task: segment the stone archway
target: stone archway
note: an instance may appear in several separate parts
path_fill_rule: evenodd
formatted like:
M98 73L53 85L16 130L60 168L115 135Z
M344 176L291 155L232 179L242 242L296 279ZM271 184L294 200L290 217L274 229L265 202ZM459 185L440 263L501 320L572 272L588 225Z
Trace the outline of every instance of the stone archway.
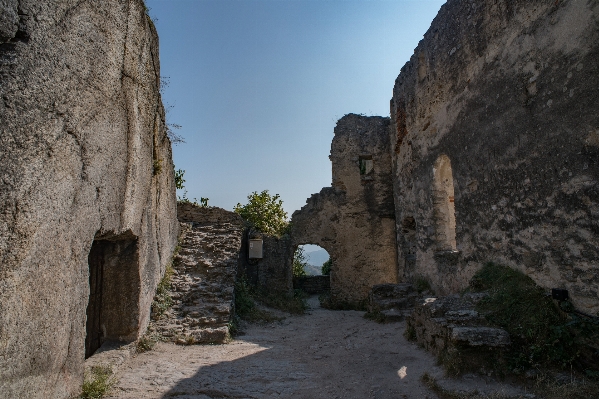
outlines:
M300 276L294 275L293 280L293 289L300 289L309 294L322 294L330 292L330 285L331 276L334 272L331 266L333 259L328 250L319 245L309 243L303 243L293 247L293 253L297 255L297 249L302 248L303 261L308 264L308 271L304 266L305 276ZM322 273L322 268L325 263L329 263L329 269L327 274ZM306 249L305 246L309 246L313 248ZM294 259L294 269L296 268Z

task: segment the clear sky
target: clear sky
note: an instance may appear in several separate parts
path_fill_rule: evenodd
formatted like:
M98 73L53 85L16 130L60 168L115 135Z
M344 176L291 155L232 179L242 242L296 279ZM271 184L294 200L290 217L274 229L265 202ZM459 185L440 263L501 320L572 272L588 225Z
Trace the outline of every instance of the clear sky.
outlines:
M394 82L401 68L410 58L444 1L434 0L145 0L160 36L161 75L171 79L163 94L163 101L168 108L167 121L183 126L177 131L187 142L173 147L176 168L185 170L186 187L189 199L207 197L210 205L232 210L237 202L245 203L248 193L268 189L271 194L279 194L289 215L303 206L310 195L331 184L330 146L336 121L347 113L388 116Z

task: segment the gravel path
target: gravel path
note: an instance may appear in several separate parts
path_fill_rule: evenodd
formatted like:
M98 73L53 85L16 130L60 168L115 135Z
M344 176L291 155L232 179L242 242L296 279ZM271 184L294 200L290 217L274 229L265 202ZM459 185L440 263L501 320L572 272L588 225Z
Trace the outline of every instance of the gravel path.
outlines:
M363 312L351 311L331 311L318 308L314 298L310 300L312 308L307 315L287 317L284 321L263 326L249 325L245 327L245 334L226 345L180 346L168 343L159 343L153 351L141 354L129 360L118 372L119 383L110 398L170 398L187 399L232 398L378 398L438 398L419 381L424 371L457 389L465 384L468 388L496 392L507 388L472 377L462 381L444 380L442 370L436 366L434 358L403 337L404 323L378 324L363 318Z

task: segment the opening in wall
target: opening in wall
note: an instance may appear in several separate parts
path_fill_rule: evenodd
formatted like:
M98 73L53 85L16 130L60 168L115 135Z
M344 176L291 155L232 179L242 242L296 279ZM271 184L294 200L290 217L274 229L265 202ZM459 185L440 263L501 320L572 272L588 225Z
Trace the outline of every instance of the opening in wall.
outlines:
M456 251L457 247L456 242L456 227L453 180L450 158L445 155L441 155L437 159L433 168L433 178L434 182L433 193L433 200L435 224L435 237L438 251Z
M295 253L294 260L294 267L299 273L301 268L306 275L327 275L330 273L331 259L329 253L323 248L317 245L309 244L299 245Z
M130 234L125 235L107 240L98 239L94 240L88 257L90 294L86 314L87 318L86 325L85 358L92 356L105 340L126 341L136 340L139 324L139 302L141 286L139 268L137 239Z
M359 157L359 167L360 173L363 177L372 173L373 169L373 162L372 155L362 155L360 156Z
M331 270L333 265L332 260L328 252L323 248L317 245L307 244L303 245L299 245L295 251L293 263L294 289L300 289L309 294L327 293L330 289L330 278Z

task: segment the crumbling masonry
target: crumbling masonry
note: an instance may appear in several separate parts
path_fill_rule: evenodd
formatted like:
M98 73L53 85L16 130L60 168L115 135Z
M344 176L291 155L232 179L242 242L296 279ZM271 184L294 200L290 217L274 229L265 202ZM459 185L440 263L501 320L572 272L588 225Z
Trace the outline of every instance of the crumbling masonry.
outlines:
M331 149L333 185L308 199L307 205L293 215L293 244L314 243L326 248L334 260L330 289L341 300L361 300L372 284L413 281L417 277L427 278L439 294L455 293L464 288L475 271L486 261L495 261L521 270L545 288L567 288L575 306L589 313L599 312L599 112L599 2L586 0L477 2L450 0L444 5L394 84L390 125L387 119L348 115L339 121ZM380 137L382 129L388 132L389 140Z

